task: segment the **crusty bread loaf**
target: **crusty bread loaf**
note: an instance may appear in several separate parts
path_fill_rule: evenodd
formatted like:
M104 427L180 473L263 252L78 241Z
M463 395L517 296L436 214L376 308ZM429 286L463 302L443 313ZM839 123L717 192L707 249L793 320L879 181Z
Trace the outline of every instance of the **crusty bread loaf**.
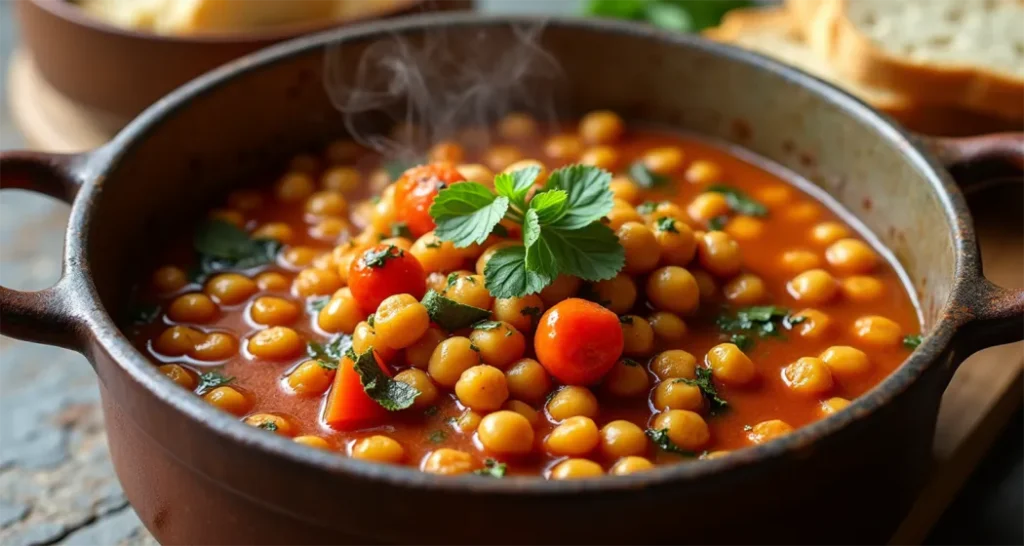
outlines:
M826 59L845 77L873 87L884 88L921 102L961 107L1017 121L1024 117L1024 0L788 0L787 7L802 26L807 42L818 55Z
M987 116L974 114L958 108L938 107L920 103L906 96L859 83L843 76L833 69L829 62L815 54L801 38L798 25L786 10L779 8L749 8L729 11L719 26L704 31L705 36L716 41L728 43L772 57L796 67L846 90L881 111L892 116L910 129L929 134L950 136L1010 128L1010 124Z

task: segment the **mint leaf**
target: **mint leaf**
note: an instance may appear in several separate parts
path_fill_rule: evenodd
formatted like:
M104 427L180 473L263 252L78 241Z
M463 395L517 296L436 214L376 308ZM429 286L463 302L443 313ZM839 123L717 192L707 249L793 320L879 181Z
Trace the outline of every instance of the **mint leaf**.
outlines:
M504 463L488 457L484 462L484 467L473 472L476 475L485 476L493 478L502 478L505 476L507 469L507 465Z
M199 379L199 384L195 392L198 395L202 395L218 387L231 383L235 379L232 377L225 376L216 371L211 371L200 374Z
M307 342L307 355L311 358L316 360L324 369L331 370L336 370L340 361L353 346L353 341L351 336L346 334L340 334L325 344L313 341Z
M509 207L509 198L502 196L496 196L486 187L476 182L464 182L447 187L438 193L429 211L436 224L435 235L442 240L450 241L458 248L467 247L474 243L483 243L497 224L501 221Z
M694 453L683 449L677 446L668 436L668 429L653 429L649 428L644 432L651 440L656 445L661 449L667 452L689 457L695 456Z
M232 269L248 269L272 263L282 246L278 241L271 239L253 239L243 230L223 220L211 220L201 225L195 234L193 241L194 248L199 255L198 270L194 276L196 280L201 280L211 273Z
M648 168L642 161L636 161L628 168L628 176L638 185L646 189L650 189L656 187L665 185L671 182L670 178L660 174L656 173Z
M442 295L434 290L429 290L421 302L426 308L431 321L448 331L453 331L473 325L490 317L490 311L459 303Z
M695 379L684 378L677 380L689 385L698 387L703 397L708 401L710 408L710 413L715 414L720 412L728 407L728 403L723 399L719 397L717 390L712 380L712 369L701 366L695 367Z
M573 165L552 171L542 191L564 190L567 194L567 212L557 223L558 227L567 230L581 229L598 220L612 210L613 202L613 193L608 189L612 176L608 171L586 165Z
M679 232L675 225L676 221L670 217L660 217L655 223L657 230L662 231L675 233L679 233Z
M607 226L599 222L594 222L584 227L571 230L558 228L561 224L541 227L538 239L534 244L527 246L526 259L526 269L550 278L563 274L575 276L588 281L598 281L613 278L624 266L624 250L614 232ZM530 215L524 228L524 242L529 231Z
M524 246L516 245L502 248L495 253L487 263L484 273L486 287L495 298L502 298L521 297L527 295L537 293L550 284L553 278L534 271L529 271L526 266L526 250Z
M495 190L499 195L507 198L510 202L521 210L527 209L525 200L526 196L538 177L541 169L536 165L532 165L509 173L501 173L495 176L494 181Z
M369 347L366 351L352 359L354 368L359 376L365 392L382 407L389 411L396 411L410 407L421 392L410 385L393 379L383 372L373 355L373 348Z
M730 186L720 184L716 184L708 187L705 191L719 193L724 195L731 210L740 214L762 217L767 215L768 211L764 205L756 201L740 190Z
M529 209L535 212L538 218L542 224L552 224L558 222L568 211L568 194L563 190L552 190L537 194L529 203Z

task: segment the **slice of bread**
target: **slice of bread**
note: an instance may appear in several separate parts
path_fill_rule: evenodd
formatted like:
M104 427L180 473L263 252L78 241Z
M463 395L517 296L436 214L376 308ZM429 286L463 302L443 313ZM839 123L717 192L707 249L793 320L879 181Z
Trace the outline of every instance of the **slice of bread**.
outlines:
M870 86L884 88L921 102L961 107L1019 122L1024 116L1024 0L799 0L788 0L787 7L799 20L808 43L817 54L826 59L845 77Z
M911 130L934 135L954 136L994 130L1004 130L1012 126L1001 120L968 112L962 109L941 107L920 103L900 94L866 85L842 76L826 61L814 53L801 37L798 25L786 10L779 8L749 8L729 11L718 27L705 30L704 35L713 40L733 45L775 58L842 88L881 111L891 116Z

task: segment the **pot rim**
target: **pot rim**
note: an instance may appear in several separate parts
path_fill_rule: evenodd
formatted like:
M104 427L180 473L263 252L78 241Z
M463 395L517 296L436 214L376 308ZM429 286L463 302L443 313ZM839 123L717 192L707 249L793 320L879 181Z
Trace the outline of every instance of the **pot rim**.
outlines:
M394 5L346 19L337 18L325 21L300 22L249 31L227 32L216 32L189 34L165 34L119 26L89 15L80 7L67 0L28 0L35 6L53 16L83 27L108 34L117 35L134 39L172 44L213 45L230 45L272 43L343 25L348 25L375 18L391 16L410 10L421 4L426 0L396 0Z
M176 89L143 112L92 158L97 175L84 184L75 200L68 223L66 267L80 267L87 262L88 228L93 211L90 202L102 195L106 175L137 139L143 138L195 98L212 91L239 75L309 53L332 43L361 40L388 33L414 32L439 27L494 26L529 24L592 30L612 35L637 36L655 39L668 44L695 49L770 72L831 102L851 116L871 126L888 146L897 148L928 181L952 226L955 263L950 294L929 334L898 368L871 390L854 400L848 408L768 443L736 450L727 456L692 464L661 465L642 474L569 481L554 481L533 477L514 477L501 480L483 479L472 475L437 477L412 467L377 464L303 446L278 435L261 434L239 420L210 406L167 380L147 358L134 348L102 305L91 275L83 277L81 290L75 290L75 307L93 310L81 318L98 343L125 372L153 396L223 438L304 467L393 486L424 489L436 492L523 495L563 495L594 491L623 491L701 478L720 477L732 471L752 471L756 464L789 456L872 415L910 387L950 349L957 327L956 308L964 306L964 284L978 268L979 257L973 251L975 236L964 197L948 173L904 131L888 118L854 97L817 78L763 56L696 36L666 31L638 23L575 17L536 17L461 13L419 15L391 21L379 21L348 29L336 29L288 41L232 61Z

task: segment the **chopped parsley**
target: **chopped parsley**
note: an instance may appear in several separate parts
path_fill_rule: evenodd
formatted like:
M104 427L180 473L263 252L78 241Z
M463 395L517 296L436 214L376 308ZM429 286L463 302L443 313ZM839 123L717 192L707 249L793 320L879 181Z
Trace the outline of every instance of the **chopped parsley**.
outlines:
M632 325L634 322L634 317L630 315L623 315L619 317L619 321L621 324Z
M640 365L636 360L629 358L622 358L621 361L625 366L636 367Z
M715 184L707 187L706 191L723 194L731 210L739 214L761 217L766 216L768 212L767 208L762 204L756 201L740 190L733 187L721 184Z
M313 297L307 300L306 304L307 312L310 314L314 314L318 313L328 304L330 300L330 296L316 296L318 297Z
M919 334L915 334L911 335L908 335L904 337L902 342L904 347L912 350L917 348L922 342L923 336Z
M384 248L380 249L372 249L368 250L363 254L362 261L367 267L374 268L383 268L388 260L404 256L404 251L394 245L388 245Z
M732 334L730 337L730 342L737 346L741 351L746 352L753 347L754 341L751 337L745 334Z
M447 276L446 281L446 287L449 288L456 284L460 276L458 272L452 272Z
M728 216L723 215L711 218L708 222L708 228L713 231L722 231L725 227L728 221Z
M226 221L217 219L204 222L196 232L193 241L193 246L199 256L198 265L193 269L191 277L196 281L203 281L209 274L234 269L248 269L272 263L282 247L281 243L273 239L253 238L245 231Z
M628 169L628 175L635 183L643 188L648 189L669 184L672 180L670 178L652 171L645 165L643 161L635 161Z
M712 373L711 369L701 366L696 366L695 371L696 376L694 379L682 378L674 381L680 381L688 385L695 386L699 388L702 395L709 403L710 412L714 414L718 413L727 408L728 404L724 399L720 398L712 379Z
M685 450L677 446L669 437L667 428L661 429L655 429L649 428L644 432L651 440L654 444L664 451L675 454L688 457L693 457L696 455L693 452Z
M405 222L397 222L391 225L390 234L391 237L400 237L412 240L413 236L408 226Z
M487 458L484 462L484 467L473 471L475 475L485 476L493 478L502 478L506 475L507 465L504 463L491 458Z
M367 316L366 321L368 325L372 328L376 327L375 326L375 313L371 313L371 314Z
M307 354L310 358L315 359L318 364L325 369L330 370L336 370L341 359L351 350L353 343L352 337L346 334L339 334L325 344L313 341L307 342Z
M676 220L670 217L661 217L656 221L655 225L657 229L661 231L675 233L679 233L679 232L676 226Z
M447 433L442 430L434 430L428 434L427 438L431 443L436 444L440 444L444 442L447 438Z
M777 306L754 306L737 310L734 316L726 314L720 315L715 321L723 333L733 334L731 340L739 347L745 351L752 347L756 337L783 337L783 330L791 329L794 323L788 309Z
M503 323L499 321L486 320L477 323L473 325L473 329L478 330L491 330L501 328L503 325Z
M273 421L262 421L258 426L258 428L269 431L274 432L278 430L278 425Z
M659 204L659 203L651 201L646 201L635 208L640 215L648 215L654 212Z
M365 352L357 355L351 348L346 352L346 356L353 362L353 367L360 377L363 388L367 395L385 409L389 411L397 411L410 407L421 393L418 389L408 384L393 379L383 372L373 355L373 348L369 347Z
M520 312L521 315L531 317L534 323L540 320L542 313L541 309L539 307L530 306L523 308Z
M235 379L232 377L225 376L216 371L211 371L200 374L199 379L199 384L195 392L198 395L202 395L214 389L231 383Z
M459 303L433 290L429 290L422 300L422 304L426 307L430 320L446 330L453 331L470 326L481 321L487 320L490 316L490 311Z

